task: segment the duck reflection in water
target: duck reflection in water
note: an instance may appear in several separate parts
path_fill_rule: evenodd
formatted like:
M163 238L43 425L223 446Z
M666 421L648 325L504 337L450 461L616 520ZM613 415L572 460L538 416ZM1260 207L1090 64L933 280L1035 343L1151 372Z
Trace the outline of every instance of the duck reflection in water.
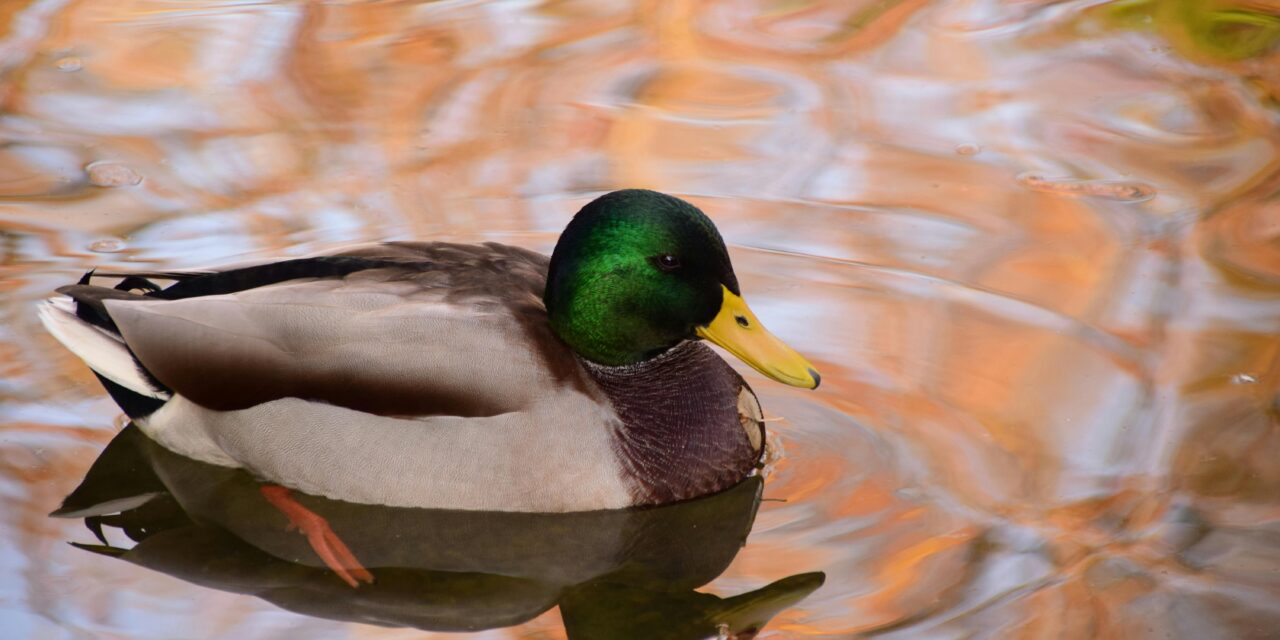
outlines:
M715 495L665 506L557 514L400 508L356 504L294 493L293 500L327 521L330 532L372 575L373 581L354 589L338 579L304 536L287 531L285 516L263 496L262 484L244 471L202 463L167 451L130 424L110 443L54 516L82 518L103 544L74 544L81 549L118 558L210 588L256 596L291 611L331 619L444 631L472 631L520 624L559 604L569 638L751 638L777 613L799 602L823 583L823 573L806 573L784 578L754 591L726 598L694 591L724 571L744 543L759 505L762 481L755 476ZM109 542L108 528L117 528L136 543L129 549Z

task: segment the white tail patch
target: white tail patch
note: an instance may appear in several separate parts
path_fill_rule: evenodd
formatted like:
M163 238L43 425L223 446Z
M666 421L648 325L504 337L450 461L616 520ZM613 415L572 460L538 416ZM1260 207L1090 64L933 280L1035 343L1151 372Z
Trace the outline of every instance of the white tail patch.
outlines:
M170 396L167 392L154 388L141 372L138 364L120 337L86 322L75 315L73 300L64 297L46 301L40 305L39 316L46 330L91 368L104 377L136 393L161 400L168 400Z

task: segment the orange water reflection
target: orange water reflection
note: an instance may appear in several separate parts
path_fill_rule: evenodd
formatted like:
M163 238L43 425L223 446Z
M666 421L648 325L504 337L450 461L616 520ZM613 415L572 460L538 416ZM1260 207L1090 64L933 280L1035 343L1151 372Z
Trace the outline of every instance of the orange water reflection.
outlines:
M88 268L195 267L248 258L303 254L351 242L410 238L495 239L547 250L569 215L601 190L643 185L686 196L713 215L730 244L743 286L763 320L825 372L822 391L807 395L756 383L786 453L770 477L752 538L712 591L740 592L801 570L826 570L827 584L770 624L768 637L842 637L875 629L891 637L1265 638L1280 626L1280 168L1280 53L1274 47L1231 58L1218 42L1193 38L1198 12L1175 24L1182 0L1116 3L991 0L435 3L78 2L0 2L0 136L0 462L3 607L20 635L71 633L164 637L200 628L222 637L399 637L407 632L319 621L79 553L62 542L87 535L76 525L45 519L116 428L116 412L85 368L38 328L33 304ZM561 637L555 611L494 637ZM1213 1L1195 7L1280 14L1274 1ZM120 164L142 179L90 177L93 162Z

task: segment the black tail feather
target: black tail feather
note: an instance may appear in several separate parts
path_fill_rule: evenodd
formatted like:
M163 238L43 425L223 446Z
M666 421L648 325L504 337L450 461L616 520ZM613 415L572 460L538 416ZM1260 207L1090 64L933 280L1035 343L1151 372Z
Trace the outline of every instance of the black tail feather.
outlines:
M126 291L86 284L76 284L58 288L57 292L66 295L74 300L76 304L76 315L85 322L119 335L119 330L105 307L105 301L111 299L135 300L144 298L144 296Z
M150 293L160 291L160 287L148 279L137 275L127 275L113 288L116 290L130 292L140 290Z
M114 401L128 417L135 420L149 415L164 405L165 401L140 394L114 382L95 372L95 375ZM159 385L158 381L149 375L147 379L154 384Z
M152 297L172 300L214 295L223 295L302 278L324 278L341 277L360 271L394 266L402 268L409 264L423 268L431 268L427 263L408 263L400 261L341 256L325 256L289 260L247 267L203 275L182 280L160 291L147 294Z
M143 296L172 300L214 295L229 294L297 279L342 277L363 270L410 265L425 269L433 267L430 263L410 263L402 260L365 258L350 256L321 256L288 260L215 272L136 272L103 275L122 279L111 290L127 293L141 291ZM99 275L91 269L77 282L78 286L89 286L92 278ZM151 279L172 280L173 284L162 288ZM58 291L82 300L69 292L70 287L64 287ZM85 297L107 298L120 296L104 296L100 295ZM84 300L92 305L96 300Z

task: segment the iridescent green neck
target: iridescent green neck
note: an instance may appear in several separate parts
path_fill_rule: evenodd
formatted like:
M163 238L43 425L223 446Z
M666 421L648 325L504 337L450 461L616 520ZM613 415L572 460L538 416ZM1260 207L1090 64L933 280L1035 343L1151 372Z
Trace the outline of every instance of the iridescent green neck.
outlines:
M720 282L727 281L737 288L722 240L709 219L693 206L681 200L651 191L629 190L607 194L584 207L564 231L552 257L544 299L553 331L579 355L602 365L626 365L646 360L694 335L694 326L711 321L721 304ZM662 256L673 257L679 265L673 268L663 263Z

